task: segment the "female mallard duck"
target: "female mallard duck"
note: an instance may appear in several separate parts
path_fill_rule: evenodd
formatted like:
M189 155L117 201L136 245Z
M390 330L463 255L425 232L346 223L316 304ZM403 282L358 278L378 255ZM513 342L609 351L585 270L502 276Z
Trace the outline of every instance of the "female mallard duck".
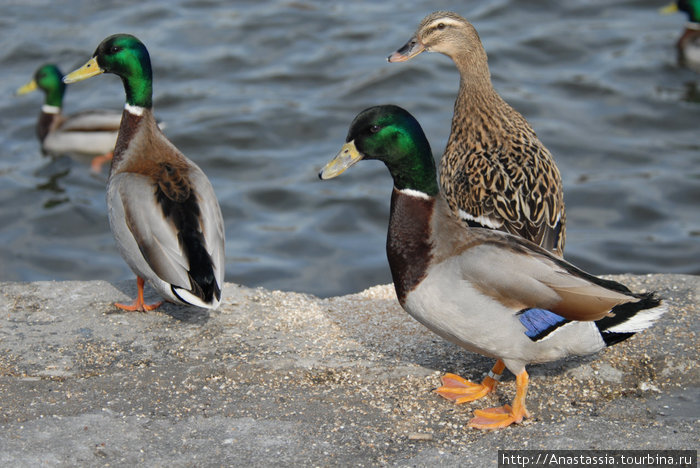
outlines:
M45 101L42 107L36 126L36 132L44 154L60 155L69 154L94 156L92 163L92 170L99 173L101 164L111 159L118 133L121 119L121 112L102 110L88 110L68 116L62 114L62 108L66 85L62 81L63 75L57 66L53 64L46 64L38 69L30 82L18 89L17 94L22 95L40 88L45 94Z
M214 309L220 304L224 270L224 228L221 211L212 186L203 171L168 141L156 124L152 111L152 74L150 58L146 47L135 36L119 34L106 38L97 48L92 58L82 67L63 78L66 83L76 82L105 72L121 76L126 93L126 101L109 175L107 193L110 226L122 256L137 276L138 296L132 305L116 304L120 308L127 310L152 310L161 304L147 305L142 298L145 279L168 301Z
M333 178L361 159L377 159L385 163L394 181L387 241L387 255L398 300L409 314L438 335L471 351L498 358L516 377L517 390L513 405L476 411L470 426L485 429L505 427L528 416L525 399L528 382L527 364L551 361L570 355L592 354L650 326L666 309L655 293L635 294L621 284L589 275L530 241L501 231L481 228L465 228L451 213L438 187L430 146L419 124L407 111L395 106L380 106L365 110L354 119L341 152L319 173L322 179ZM459 403L479 398L488 392L449 373L437 393Z
M438 11L424 18L414 35L407 43L388 58L391 63L409 60L425 50L443 53L454 61L461 76L459 93L455 104L450 137L440 164L440 183L448 205L455 214L470 226L497 229L521 236L561 256L565 241L565 212L560 174L550 153L540 141L524 117L507 104L492 87L486 54L475 28L467 21L456 13Z
M688 17L688 21L685 26L684 32L678 40L676 44L678 55L678 60L681 66L684 66L700 73L700 0L679 0L662 9L662 13L673 13L678 11L682 11L686 13Z

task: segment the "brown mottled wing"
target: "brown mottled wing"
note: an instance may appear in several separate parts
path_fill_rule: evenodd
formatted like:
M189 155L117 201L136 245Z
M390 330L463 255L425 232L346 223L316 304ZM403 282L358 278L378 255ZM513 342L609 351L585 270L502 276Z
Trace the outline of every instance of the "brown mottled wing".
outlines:
M510 141L511 145L477 150L466 150L462 156L446 154L441 160L440 180L445 197L452 211L465 221L464 212L485 227L493 227L525 238L558 255L562 253L565 240L565 214L560 175L549 153L535 137L534 141L526 138Z
M192 190L190 183L187 178L188 168L185 163L177 164L165 162L158 163L157 173L154 178L157 182L158 187L167 198L178 203L184 203L190 197Z

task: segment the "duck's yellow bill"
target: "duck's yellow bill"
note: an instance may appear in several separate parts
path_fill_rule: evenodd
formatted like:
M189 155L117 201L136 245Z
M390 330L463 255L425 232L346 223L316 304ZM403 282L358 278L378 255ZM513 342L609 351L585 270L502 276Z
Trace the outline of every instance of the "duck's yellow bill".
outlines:
M658 10L662 14L670 14L678 12L679 10L676 2L674 2Z
M345 144L335 158L328 163L326 165L319 174L319 177L324 180L334 178L359 161L363 159L363 155L358 151L353 140Z
M16 95L23 95L31 92L36 90L38 86L36 82L33 78L30 82L21 87L16 91Z
M86 63L86 64L63 77L63 82L68 84L84 80L91 77L98 75L104 72L97 63L97 59L94 57Z

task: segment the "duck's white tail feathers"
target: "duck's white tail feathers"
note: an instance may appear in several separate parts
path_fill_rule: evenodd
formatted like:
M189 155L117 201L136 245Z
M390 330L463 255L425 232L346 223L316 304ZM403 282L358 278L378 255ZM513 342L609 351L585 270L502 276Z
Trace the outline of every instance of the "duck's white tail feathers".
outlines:
M171 289L178 299L187 304L202 308L212 309L216 309L220 304L220 300L221 294L219 290L219 294L212 297L210 302L206 302L196 295L189 291L185 289L172 286Z
M639 301L625 303L614 307L611 311L611 315L595 322L603 339L607 346L620 342L638 332L650 327L663 314L667 311L667 307L655 293L638 294Z
M638 332L650 327L663 314L667 311L667 306L663 304L652 309L642 310L624 322L607 329L606 332Z

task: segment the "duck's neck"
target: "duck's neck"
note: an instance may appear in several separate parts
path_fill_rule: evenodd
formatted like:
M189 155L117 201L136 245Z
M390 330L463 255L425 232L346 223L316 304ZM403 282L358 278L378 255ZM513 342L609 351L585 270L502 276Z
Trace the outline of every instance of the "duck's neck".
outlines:
M457 98L455 102L450 136L448 142L448 150L453 145L461 145L464 140L475 141L486 147L496 144L497 135L502 131L506 132L511 129L501 127L518 118L515 111L501 98L493 87L487 65L485 61L472 68L463 62L455 61L460 72L460 85Z
M48 94L44 104L43 104L37 121L36 132L38 138L42 143L54 127L58 126L62 118L61 116L62 92L61 97L57 102L55 99L49 99Z
M124 157L133 139L139 132L141 128L152 116L151 109L137 106L133 106L127 103L123 111L118 135L114 150L110 173L116 169Z
M461 78L460 90L471 90L478 91L482 93L486 90L492 90L491 78L488 66L488 59L486 53L480 43L475 50L463 50L459 53L450 56L455 64Z
M59 112L62 107L62 104L65 92L65 85L61 81L60 84L46 90L45 100L42 108L54 109L58 109Z
M126 103L131 106L141 107L149 109L152 108L152 95L153 91L152 84L152 72L150 59L144 58L138 62L138 65L133 65L137 68L127 75L121 76L124 86L126 94Z
M111 175L122 161L132 141L142 127L155 122L152 113L152 71L149 58L146 56L134 64L132 71L127 75L121 75L126 95L126 101L121 121L119 132L115 146L110 172Z
M405 138L401 140L402 145L401 150L403 156L399 162L393 161L384 161L393 179L394 187L399 190L406 190L429 195L434 197L439 191L436 174L435 163L429 143L420 129L419 135L416 130L404 134Z
M394 187L391 199L391 210L386 249L395 289L399 301L403 306L407 296L422 280L425 276L432 257L432 220L436 201L436 197L417 190L409 189L400 190Z

